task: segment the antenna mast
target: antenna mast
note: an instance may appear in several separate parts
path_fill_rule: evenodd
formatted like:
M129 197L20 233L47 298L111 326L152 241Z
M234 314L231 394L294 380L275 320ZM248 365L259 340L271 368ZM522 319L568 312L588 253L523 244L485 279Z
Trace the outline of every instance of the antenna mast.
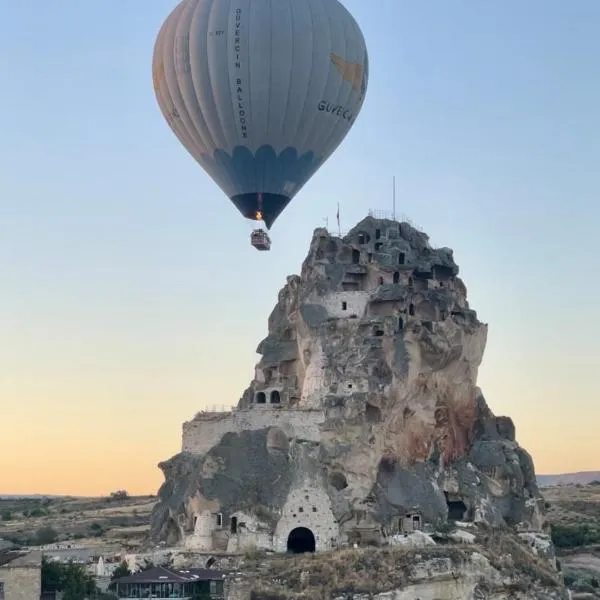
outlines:
M393 219L395 222L396 218L396 178L397 177L393 176Z

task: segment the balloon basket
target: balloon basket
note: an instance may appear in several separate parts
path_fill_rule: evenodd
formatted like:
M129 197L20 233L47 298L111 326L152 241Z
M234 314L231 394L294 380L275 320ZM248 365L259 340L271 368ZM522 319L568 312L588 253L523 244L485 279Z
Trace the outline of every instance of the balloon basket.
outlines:
M260 251L269 251L271 247L271 241L267 233L263 229L259 229L252 232L251 237L251 245L255 248Z

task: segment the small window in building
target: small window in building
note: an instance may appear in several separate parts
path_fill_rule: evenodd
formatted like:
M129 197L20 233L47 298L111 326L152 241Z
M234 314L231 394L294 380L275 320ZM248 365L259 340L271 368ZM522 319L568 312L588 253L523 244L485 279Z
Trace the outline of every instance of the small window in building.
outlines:
M299 507L298 510L298 512L303 513L304 511L303 507Z
M273 390L270 395L270 403L273 404L279 404L281 403L281 399L280 392L276 390Z
M312 508L312 512L315 513L317 512L317 508L313 506Z
M376 239L380 239L381 237L381 231L380 229L376 229L375 233L375 237Z
M366 244L370 241L370 237L369 235L365 233L361 233L358 237L358 240L360 244Z
M352 262L355 264L359 264L360 260L360 251L355 249L352 252Z
M193 526L195 530L195 528L197 523L198 517L196 514L193 519Z
M342 310L345 311L347 310L347 302L343 301L342 304Z
M395 272L393 276L393 280L394 284L398 284L400 280L400 274L399 272Z
M223 517L222 513L217 513L216 516L216 524L218 528L222 527L223 523Z
M398 264L400 265L404 265L405 263L405 254L403 253L399 253L398 256Z
M353 388L353 384L349 383L348 385L348 389L352 389Z
M232 518L231 516L230 529L230 530L232 534L237 534L238 518L234 516Z
M368 253L368 262L371 263L372 261L373 256L372 253Z
M266 404L266 394L263 392L258 392L256 395L256 403L259 404Z
M415 314L415 309L414 304L410 304L409 309L409 314L410 316L414 316Z
M213 596L217 594L217 581L212 580L211 582L210 580L210 592L211 596Z
M309 501L307 500L309 500L309 495L305 495L305 500Z
M383 337L384 335L384 331L381 329L375 329L374 333L375 337Z
M375 251L380 251L383 246L383 244L381 243L376 243L375 246Z
M398 321L398 332L402 332L404 327L403 319L401 318L399 318Z
M383 277L379 277L379 285L384 285L384 279Z

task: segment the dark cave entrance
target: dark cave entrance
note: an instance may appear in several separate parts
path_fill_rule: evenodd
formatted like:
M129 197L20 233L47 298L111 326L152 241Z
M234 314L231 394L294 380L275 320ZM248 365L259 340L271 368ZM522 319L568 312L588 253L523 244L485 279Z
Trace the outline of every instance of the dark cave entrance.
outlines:
M464 502L460 498L451 496L445 491L446 500L448 511L448 520L455 521L463 521L467 512L467 508Z
M292 530L288 536L287 547L287 552L295 554L310 553L314 553L316 549L316 543L314 535L310 529L303 527L299 527Z

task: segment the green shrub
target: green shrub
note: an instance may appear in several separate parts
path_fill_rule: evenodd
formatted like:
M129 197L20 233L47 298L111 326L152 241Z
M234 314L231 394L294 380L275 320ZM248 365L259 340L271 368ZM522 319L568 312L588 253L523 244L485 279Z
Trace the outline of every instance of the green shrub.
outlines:
M561 548L573 548L596 543L600 543L600 531L591 527L588 523L574 526L569 526L554 524L551 533L552 540L556 547Z

